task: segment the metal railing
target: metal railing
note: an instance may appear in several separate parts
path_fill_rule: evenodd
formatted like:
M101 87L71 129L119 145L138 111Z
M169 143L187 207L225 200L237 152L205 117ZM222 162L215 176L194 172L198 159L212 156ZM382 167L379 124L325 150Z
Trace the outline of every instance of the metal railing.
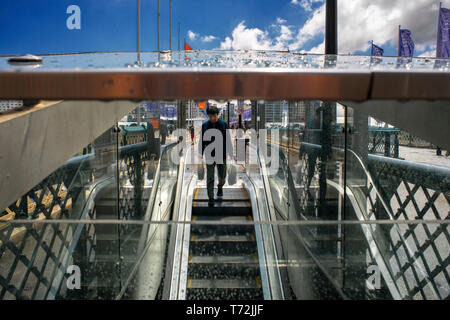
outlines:
M157 157L150 152L147 141L138 144L123 146L118 149L118 162L112 163L113 169L100 176L96 173L96 154L88 154L70 159L67 163L51 174L7 209L0 219L0 299L39 299L58 298L62 282L66 276L63 266L80 255L79 240L84 241L81 251L87 256L77 258L85 262L95 256L96 226L91 224L82 232L78 228L85 229L84 225L77 226L63 221L67 219L77 220L95 219L95 195L99 192L98 188L104 188L114 183L116 174L114 168L116 168L119 176L120 185L125 184L124 180L129 181L133 187L132 194L124 188L120 188L118 203L120 219L139 219L139 213L145 204L142 200L142 184L147 162ZM61 224L39 224L14 222L23 219L35 221L48 219L61 220Z
M396 221L428 220L432 221L449 219L450 191L450 169L373 155L368 155L367 168L353 150L347 150L347 161L360 167L366 174L365 185L359 181L354 187L348 180L346 187L355 197L366 221L385 219ZM378 243L382 255L402 299L448 299L450 293L448 285L449 279L448 269L450 258L449 251L442 248L449 248L450 238L447 225L443 224L406 224L383 227L383 243ZM308 204L317 200L318 195L308 189L313 175L318 175L321 169L320 158L313 155L319 153L322 146L304 143L302 145L303 151L302 156L303 166L298 180L304 188L299 197L303 209L308 208ZM341 154L341 160L345 151L341 149L334 148L334 152ZM307 158L312 156L316 160L312 165ZM307 211L302 213L308 215Z

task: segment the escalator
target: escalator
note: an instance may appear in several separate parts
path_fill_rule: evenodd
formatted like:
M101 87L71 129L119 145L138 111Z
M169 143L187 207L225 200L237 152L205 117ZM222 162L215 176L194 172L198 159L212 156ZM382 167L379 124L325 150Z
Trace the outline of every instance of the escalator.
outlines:
M243 188L224 188L224 195L222 201L216 202L214 207L208 207L207 189L198 187L195 191L192 208L192 221L198 221L219 222L214 225L192 225L190 234L187 289L186 299L199 300L209 299L234 300L240 300L263 299L256 240L255 235L255 226L246 224L240 226L239 222L253 222L252 210L247 191Z

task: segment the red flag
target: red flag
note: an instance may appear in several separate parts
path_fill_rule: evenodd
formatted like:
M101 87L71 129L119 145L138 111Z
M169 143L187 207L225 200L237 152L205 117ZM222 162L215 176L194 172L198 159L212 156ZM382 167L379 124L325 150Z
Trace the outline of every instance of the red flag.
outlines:
M189 51L193 50L185 41L184 45L184 49L185 51Z

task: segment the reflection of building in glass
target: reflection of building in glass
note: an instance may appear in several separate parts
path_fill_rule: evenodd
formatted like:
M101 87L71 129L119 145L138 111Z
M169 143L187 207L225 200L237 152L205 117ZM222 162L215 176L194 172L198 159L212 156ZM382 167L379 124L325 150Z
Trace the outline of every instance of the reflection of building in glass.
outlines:
M289 123L304 123L305 121L305 116L307 104L309 104L309 101L300 101L296 102L292 102L289 109Z
M187 121L194 120L206 119L206 108L205 106L204 110L199 107L199 103L203 103L202 102L197 102L192 100L188 100L186 103L186 109L185 107L186 113L186 117Z
M265 121L268 123L282 123L284 116L283 118L284 111L288 106L288 102L286 101L266 101L265 104Z

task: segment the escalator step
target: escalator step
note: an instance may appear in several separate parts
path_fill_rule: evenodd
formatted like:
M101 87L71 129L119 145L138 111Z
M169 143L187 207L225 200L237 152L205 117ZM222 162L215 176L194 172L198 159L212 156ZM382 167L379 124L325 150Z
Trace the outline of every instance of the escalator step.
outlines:
M209 207L208 202L196 202L192 209L192 214L199 216L202 215L217 215L240 216L244 216L251 215L252 213L250 202L247 201L237 202L216 201L213 207Z
M259 264L255 263L248 264L230 264L222 263L200 264L190 264L188 271L188 277L192 279L243 279L254 278L259 275Z
M249 241L238 242L236 241L232 242L226 241L191 241L190 246L190 251L192 255L197 255L201 256L206 255L234 255L249 254L256 253L257 249L255 242Z
M207 242L211 241L220 242L240 242L251 241L255 241L255 238L253 234L249 235L249 234L245 235L196 235L192 235L190 241L193 242Z
M251 255L244 255L224 256L226 255L218 256L220 255L212 256L190 256L189 261L190 264L212 264L216 263L229 264L253 264L258 263L258 259L256 254Z
M192 224L189 251L189 258L187 292L187 299L195 300L199 299L204 300L218 299L223 300L236 300L263 299L260 277L260 270L253 224L244 224L253 221L252 210L247 191L242 188L225 188L223 200L215 202L214 207L208 207L206 188L198 188L195 192L192 210L192 221L206 222L206 224Z
M190 300L263 300L264 298L262 290L258 288L254 289L229 289L207 288L199 288L197 289L187 289L187 299Z
M222 225L197 225L193 224L191 227L191 233L195 236L226 236L224 235L233 236L251 236L254 232L254 226L250 225L234 225L230 224Z
M223 191L223 201L245 201L249 199L248 193L247 193L246 189L240 188L224 188ZM194 197L194 202L197 201L208 201L207 189L205 188L198 188L195 190ZM214 193L216 196L217 190L215 188Z
M257 278L239 279L189 279L187 288L189 289L191 288L195 289L204 288L231 289L254 289L261 288L261 283L260 279L256 277Z

